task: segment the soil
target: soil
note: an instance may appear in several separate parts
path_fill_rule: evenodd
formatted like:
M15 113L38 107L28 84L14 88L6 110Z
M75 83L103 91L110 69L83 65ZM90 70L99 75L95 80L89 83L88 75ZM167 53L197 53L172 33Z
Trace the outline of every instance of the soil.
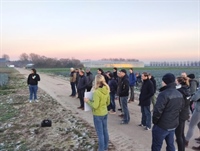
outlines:
M7 91L10 93L1 93L0 104L0 146L0 151L14 150L25 151L77 151L97 151L97 140L96 133L94 127L90 126L87 122L73 114L71 111L66 109L61 105L54 99L44 91L40 87L38 91L39 101L38 103L35 102L29 103L28 97L29 93L25 78L19 74L15 73L11 73L9 83L6 89L0 91L3 92ZM52 127L41 127L41 123L44 119L48 119L52 121ZM110 143L110 150L115 150L113 145Z
M28 88L26 84L26 79L31 70L24 70L26 69L17 68L21 77L23 74L22 82L19 80L18 84L14 82L18 89L9 89L9 94L6 94L0 97L0 103L6 104L7 109L5 111L12 110L18 114L14 117L3 121L0 118L0 146L6 146L6 144L12 145L19 150L62 150L66 151L70 150L77 151L85 150L88 151L97 149L97 140L93 122L92 113L77 109L80 104L78 99L69 97L71 90L69 82L65 77L48 74L40 73L41 80L39 83L39 92L38 90L39 103L28 103ZM125 125L120 125L121 118L117 116L122 112L118 111L116 115L108 114L108 127L110 142L109 151L151 151L151 144L152 140L151 131L147 131L142 127L138 126L141 120L141 113L140 108L138 105L138 92L135 92L136 96L135 101L128 104L131 119L129 124ZM198 146L194 138L199 136L198 129L196 128L193 136L186 151L192 151L192 146ZM47 118L51 119L53 124L51 128L44 128L40 127L41 121ZM186 122L185 133L187 132L189 122ZM163 143L162 151L166 150L166 144ZM1 116L4 112L0 107L0 114ZM119 108L118 100L116 100L116 107ZM11 107L9 108L9 102L11 102ZM12 117L10 114L7 118ZM14 109L10 108L14 105Z

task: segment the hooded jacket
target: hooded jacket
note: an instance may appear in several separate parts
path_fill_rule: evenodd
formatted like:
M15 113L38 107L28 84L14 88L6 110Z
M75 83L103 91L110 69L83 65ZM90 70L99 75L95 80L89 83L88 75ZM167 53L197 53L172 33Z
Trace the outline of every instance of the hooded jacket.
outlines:
M188 120L189 119L189 115L190 111L189 113L190 99L190 95L191 97L189 87L185 85L183 85L178 89L177 90L182 93L184 100L183 98L183 103L182 107L183 106L179 116L180 119L184 120Z
M100 116L104 116L108 114L107 106L110 104L110 98L109 91L106 86L102 86L104 87L100 87L94 91L93 98L94 99L87 102L92 108L93 115Z
M167 130L175 129L179 124L179 115L182 108L183 96L175 87L175 83L171 83L166 86L162 87L160 90L160 92L157 98L157 101L154 107L153 118L153 124L158 125L159 127L164 129Z

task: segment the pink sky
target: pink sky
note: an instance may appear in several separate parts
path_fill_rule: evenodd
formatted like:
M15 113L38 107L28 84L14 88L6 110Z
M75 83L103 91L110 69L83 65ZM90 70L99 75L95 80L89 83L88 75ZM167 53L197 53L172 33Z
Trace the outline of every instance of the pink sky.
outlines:
M40 0L40 2L27 0L27 2L9 2L3 1L1 4L1 47L0 54L6 54L10 56L10 60L18 60L21 53L28 53L26 54L34 53L43 56L55 58L64 58L89 59L93 60L105 58L134 58L144 62L155 61L196 61L200 60L199 56L200 52L200 39L199 20L200 12L197 1L188 1L188 0L177 2L162 0L155 2L150 1L140 2L135 1L129 2L83 2L66 2L68 1L51 2Z

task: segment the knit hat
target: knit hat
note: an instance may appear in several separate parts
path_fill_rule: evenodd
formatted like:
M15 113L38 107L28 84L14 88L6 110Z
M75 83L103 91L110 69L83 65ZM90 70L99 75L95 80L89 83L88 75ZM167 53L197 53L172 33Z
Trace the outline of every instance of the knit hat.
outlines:
M195 75L193 74L189 74L187 77L191 79L194 79L195 77Z
M168 73L166 74L162 77L162 81L167 85L171 83L174 83L175 81L175 77L172 73Z
M125 69L121 69L120 72L122 72L126 74L127 73Z

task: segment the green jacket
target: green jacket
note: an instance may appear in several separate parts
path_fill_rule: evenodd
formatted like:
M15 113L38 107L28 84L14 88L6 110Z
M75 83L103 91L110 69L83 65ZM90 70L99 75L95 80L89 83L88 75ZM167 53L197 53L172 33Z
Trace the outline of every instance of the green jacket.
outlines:
M91 100L87 102L92 108L93 115L99 116L103 116L108 114L107 106L110 104L110 97L108 89L107 90L106 86L101 87L103 88L99 88L95 90L93 96L93 100Z

